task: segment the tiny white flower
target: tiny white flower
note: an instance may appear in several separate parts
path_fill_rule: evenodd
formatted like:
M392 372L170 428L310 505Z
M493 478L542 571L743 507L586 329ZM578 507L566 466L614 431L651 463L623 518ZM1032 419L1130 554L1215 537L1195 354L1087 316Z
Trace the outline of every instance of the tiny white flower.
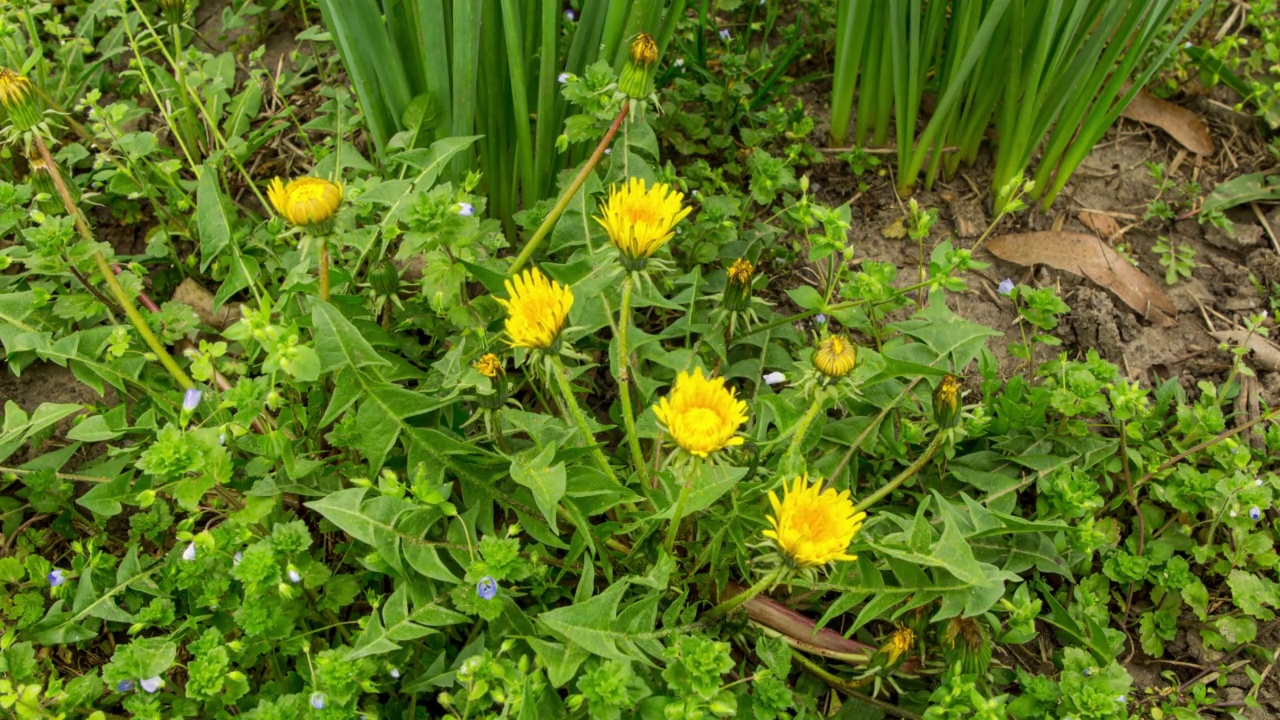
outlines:
M295 585L301 583L302 577L299 572L292 567L288 569L288 576L291 582Z
M233 566L238 566L243 559L243 552L237 551L233 556Z
M149 678L138 681L142 689L149 694L155 693L159 688L163 686L163 680L158 676Z
M390 674L393 678L398 679L401 677L401 673L398 668L392 667L390 670Z
M183 552L181 557L185 561L193 561L196 557L196 546L192 541Z
M1264 482L1261 478L1257 478L1256 480L1255 478L1255 485L1260 487L1263 486Z
M998 294L1005 296L1011 295L1015 288L1015 283L1009 278L1005 278L999 285L997 289Z
M576 15L572 9L565 9L564 14L565 18L571 22L575 21Z
M824 314L817 314L815 317L816 322L819 324L825 324L829 318Z
M726 42L730 40L731 36L730 30L726 28L719 31L719 36L722 40Z
M1127 699L1125 695L1121 694L1116 699L1117 702L1122 703L1126 703Z
M673 64L676 67L682 67L686 64L683 58L677 58Z
M605 155L611 155L611 148L606 148L604 152Z
M785 382L787 377L781 372L771 372L763 376L763 379L766 384L772 386Z
M571 73L564 72L559 74L557 79L560 84L564 84L568 82L572 77Z
M195 410L200 403L202 396L202 392L198 389L194 388L190 388L185 391L182 407L184 411L191 412Z
M471 217L474 213L474 206L470 203L462 202L457 204L457 213L465 217Z
M1237 517L1238 512L1234 509L1232 509L1229 514L1231 518Z

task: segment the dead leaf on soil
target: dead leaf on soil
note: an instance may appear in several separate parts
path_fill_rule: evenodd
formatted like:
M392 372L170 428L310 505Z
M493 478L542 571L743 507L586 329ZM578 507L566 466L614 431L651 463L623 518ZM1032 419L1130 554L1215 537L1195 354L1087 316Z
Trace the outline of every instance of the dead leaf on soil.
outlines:
M998 237L989 241L987 247L998 258L1024 266L1042 264L1083 277L1112 292L1130 307L1151 321L1165 327L1172 325L1172 318L1177 315L1177 308L1165 293L1141 271L1134 267L1096 237L1082 233L1066 232L1033 232Z
M191 278L186 278L174 291L173 300L193 308L203 323L218 329L224 329L241 318L241 308L240 303L228 303L215 312L213 308L214 302L214 295Z
M1211 155L1215 148L1212 138L1206 126L1195 113L1187 109L1160 99L1143 90L1138 93L1122 114L1126 118L1161 128L1190 151L1203 156Z
M1122 229L1118 222L1111 216L1092 211L1082 210L1078 215L1078 219L1089 229L1106 239L1111 239L1119 235Z
M1280 348L1265 337L1255 334L1251 335L1245 330L1229 330L1209 333L1220 342L1228 343L1235 347L1244 347L1247 339L1247 348L1253 352L1253 358L1262 369L1273 371L1280 371Z

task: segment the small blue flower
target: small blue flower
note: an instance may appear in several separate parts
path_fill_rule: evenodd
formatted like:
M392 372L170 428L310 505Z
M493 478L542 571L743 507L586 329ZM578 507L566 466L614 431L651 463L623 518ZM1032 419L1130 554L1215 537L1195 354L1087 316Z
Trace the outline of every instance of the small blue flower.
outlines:
M997 291L1000 295L1005 296L1011 295L1015 288L1014 282L1011 279L1007 278L998 285Z
M163 680L158 676L153 677L141 680L139 684L143 690L149 694L155 693L163 684Z
M558 75L557 79L560 84L565 84L573 77L569 72L563 72Z
M51 587L58 587L65 583L66 579L62 570L58 569L54 569L47 575L47 579Z
M395 679L399 679L401 676L401 672L395 667L390 668L390 675Z
M567 9L563 12L565 17L568 21L572 22L576 20L576 16L575 12L571 9Z
M824 314L819 314L815 316L816 323L820 324L825 324L829 318Z
M130 679L125 679L117 683L116 688L117 692L124 693L132 691L135 687L134 681Z
M301 583L302 577L296 568L290 567L288 570L288 576L290 581L295 585Z
M243 559L243 553L239 551L233 555L233 566L238 566Z
M1260 520L1262 514L1260 508L1254 505L1249 511L1249 515L1251 520L1256 521Z
M184 411L191 412L195 410L201 402L202 396L202 391L196 388L188 388L185 393L182 406Z
M474 213L474 206L470 203L462 202L457 204L457 213L465 217L471 217Z
M197 551L194 542L191 542L183 552L181 556L184 561L193 561L196 557Z
M488 575L481 579L477 585L477 592L480 597L485 600L489 600L496 596L498 589L498 585L494 579Z
M310 697L310 705L317 710L323 710L326 706L326 697L325 693L316 691Z
M1127 702L1127 700L1126 696L1122 694L1122 695L1117 696L1116 700L1118 703L1122 703L1122 704Z
M728 28L719 30L719 37L724 41L728 42L731 38L731 34Z

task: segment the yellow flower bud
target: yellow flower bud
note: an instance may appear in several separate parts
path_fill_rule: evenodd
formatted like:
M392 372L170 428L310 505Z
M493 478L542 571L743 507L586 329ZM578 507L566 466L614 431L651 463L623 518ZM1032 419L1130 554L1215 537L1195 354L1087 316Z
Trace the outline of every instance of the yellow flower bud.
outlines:
M831 336L822 341L814 352L812 360L815 368L826 377L833 379L841 378L849 374L856 366L857 354L857 348L843 336Z
M948 374L941 381L933 393L934 415L937 425L942 429L948 429L956 426L960 417L960 385L959 380L956 376Z
M10 122L19 130L28 131L40 122L40 114L34 89L29 79L6 68L0 67L0 106L7 112Z
M286 184L279 178L275 178L268 187L268 197L278 214L294 226L316 228L324 232L330 228L330 224L341 204L344 196L342 186L321 178L309 177L300 177Z

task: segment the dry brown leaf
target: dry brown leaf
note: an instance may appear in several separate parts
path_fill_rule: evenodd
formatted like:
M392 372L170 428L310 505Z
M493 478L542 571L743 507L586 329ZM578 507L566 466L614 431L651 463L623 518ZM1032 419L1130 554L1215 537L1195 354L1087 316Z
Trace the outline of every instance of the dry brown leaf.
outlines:
M1121 225L1111 216L1088 210L1084 210L1078 213L1078 219L1089 229L1097 233L1106 240L1118 236L1121 232Z
M998 258L1024 266L1042 264L1089 279L1098 285L1111 291L1130 307L1151 321L1163 326L1169 326L1178 309L1160 287L1094 236L1081 233L1067 232L1033 232L998 237L989 241L987 247Z
M1247 340L1247 347L1253 354L1253 358L1261 369L1272 371L1280 371L1280 348L1265 337L1242 330L1229 330L1209 333L1220 342L1228 343L1235 347L1244 347Z
M241 308L240 303L228 303L215 312L213 308L214 302L214 295L191 278L185 278L175 290L172 299L177 302L188 305L193 308L203 323L218 329L224 329L241 318Z
M1122 114L1126 118L1161 128L1190 151L1203 156L1211 155L1215 148L1212 138L1206 126L1195 113L1187 109L1160 99L1143 90L1138 93Z

